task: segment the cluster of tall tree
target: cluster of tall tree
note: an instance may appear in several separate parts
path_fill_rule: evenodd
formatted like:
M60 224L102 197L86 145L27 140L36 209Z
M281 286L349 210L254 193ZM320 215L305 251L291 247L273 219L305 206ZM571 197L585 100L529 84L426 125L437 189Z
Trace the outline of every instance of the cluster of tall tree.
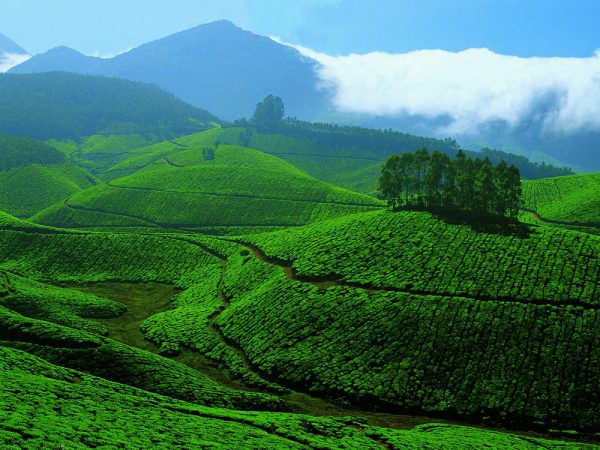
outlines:
M470 158L461 150L457 151L456 159L452 159L446 154L435 151L431 154L424 148L413 153L394 154L384 163L379 181L379 194L393 210L404 208L413 208L447 212L476 218L493 217L511 221L517 220L522 190L519 169L502 161L495 166L488 159Z

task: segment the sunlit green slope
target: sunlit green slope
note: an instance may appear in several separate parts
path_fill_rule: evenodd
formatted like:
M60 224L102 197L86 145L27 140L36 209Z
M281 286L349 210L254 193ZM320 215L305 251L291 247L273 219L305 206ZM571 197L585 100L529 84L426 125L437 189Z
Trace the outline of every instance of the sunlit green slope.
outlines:
M57 444L81 449L95 446L257 448L352 448L431 449L496 448L586 448L585 444L545 440L460 426L426 424L407 431L372 426L357 418L333 418L255 411L286 408L286 402L272 395L227 388L176 360L131 347L105 336L106 329L97 319L123 315L123 304L63 286L65 281L84 283L103 281L144 283L157 282L175 284L182 290L168 314L160 314L143 329L155 342L168 337L189 343L198 338L196 352L209 353L232 368L239 354L234 340L225 342L215 329L239 339L250 359L257 360L257 349L271 359L264 373L274 377L273 371L281 365L296 365L306 358L302 364L321 364L324 385L336 382L328 368L338 365L345 380L357 387L364 383L359 366L347 374L344 362L349 357L355 362L363 343L378 351L380 342L372 336L368 314L362 316L361 338L353 337L357 324L335 331L338 323L331 317L344 307L348 314L336 320L348 322L365 313L363 295L355 297L350 288L337 297L337 287L318 293L314 286L287 279L279 268L254 258L248 249L233 243L203 237L197 244L191 236L89 233L38 227L1 213L0 218L0 442L9 448L44 448ZM278 337L281 332L279 325L290 320L295 322L287 331L288 337L266 351L257 347L271 344L256 327L260 321ZM394 330L395 318L387 308L384 315L374 313L383 304L372 296L372 314L388 321L390 326L377 331L382 343ZM235 316L247 323L250 329L231 330ZM424 312L414 317L415 325L428 323ZM230 306L218 294L222 287L231 298ZM308 347L297 347L298 329ZM255 317L249 320L245 310L253 304ZM369 378L381 379L378 368L373 368ZM465 332L479 333L475 320ZM297 307L308 307L299 317L294 311ZM324 351L329 357L328 363L320 363ZM472 350L469 346L463 353L467 360ZM299 385L309 382L310 376L295 384ZM282 347L295 355L281 354ZM311 347L318 353L302 353ZM285 381L286 371L277 371ZM596 359L588 361L593 370ZM251 346L250 334L257 337ZM354 345L345 345L351 337ZM216 317L211 327L209 317ZM577 389L571 393L578 399Z
M329 449L345 448L366 450L383 448L398 449L458 449L487 447L509 449L583 449L588 445L517 436L458 426L430 424L410 430L393 430L368 426L356 420L340 418L320 418L294 414L247 412L205 407L150 393L55 365L21 351L0 346L0 441L5 448L43 448L63 446L74 449L96 447L163 448L296 449L314 448Z
M379 208L381 204L373 198L345 190L312 178L293 166L273 156L246 148L224 145L217 147L214 160L203 157L202 135L199 142L190 137L190 141L178 140L179 145L170 143L158 144L153 151L132 159L114 168L113 171L135 168L131 175L115 179L75 195L61 205L57 205L35 216L34 221L44 224L65 227L134 226L198 229L216 232L230 231L234 232L301 225L318 220Z
M524 181L523 185L524 195L524 207L538 215L540 219L549 223L570 228L579 228L600 234L600 172L591 174L577 175L549 178L531 181Z
M20 217L29 217L55 203L96 184L96 180L82 169L72 164L34 164L22 166L0 171L0 209Z
M295 229L243 238L260 250L234 244L214 246L228 257L224 288L232 303L215 321L230 340L237 341L258 369L285 382L364 405L382 404L406 411L488 418L521 425L597 429L600 421L596 375L600 368L598 287L600 280L600 238L586 234L540 226L518 235L476 231L465 225L450 225L426 213L392 213L385 211L348 216Z

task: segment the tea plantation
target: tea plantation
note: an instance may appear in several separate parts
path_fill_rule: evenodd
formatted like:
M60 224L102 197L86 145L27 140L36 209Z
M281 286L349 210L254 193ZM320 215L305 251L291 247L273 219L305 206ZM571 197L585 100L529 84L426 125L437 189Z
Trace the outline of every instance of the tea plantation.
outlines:
M151 160L131 175L115 179L72 196L61 205L54 206L36 215L33 220L43 224L62 227L137 226L180 228L206 231L234 226L234 233L256 229L261 231L266 227L282 227L302 225L320 219L330 218L360 211L366 211L381 208L380 202L370 197L355 193L318 181L279 159L254 150L231 146L219 146L212 161L203 159L202 148L180 149L156 161Z
M9 213L21 217L29 217L59 201L96 184L96 180L84 170L72 164L54 164L50 165L32 164L0 171L0 208Z
M598 194L600 187L600 174L594 172L593 174L575 175L550 178L524 182L523 186L524 194L524 208L535 212L541 220L550 224L567 228L578 229L600 235L600 198Z
M594 448L600 435L600 236L596 236L599 186L597 173L524 181L522 223L498 224L445 218L414 209L391 212L371 194L387 150L405 152L422 142L440 145L450 154L457 143L361 129L302 124L303 130L260 131L254 124L220 126L213 122L211 129L184 137L164 131L96 134L37 142L10 138L0 176L0 362L0 448L154 448L477 449ZM531 170L555 170L518 160ZM344 138L345 145L329 145L333 135ZM357 137L360 147L347 146ZM407 148L391 148L404 141Z
M188 446L210 442L217 446L243 448L443 448L479 448L483 442L494 448L523 448L539 446L569 448L571 444L457 426L429 424L397 431L361 421L359 412L346 419L263 412L244 413L239 410L286 411L298 408L293 389L312 393L345 405L393 412L499 422L548 430L576 430L588 434L598 425L595 377L599 363L594 296L581 295L579 306L564 306L558 290L548 297L548 305L518 297L512 302L439 292L429 294L404 292L398 272L393 279L369 279L368 267L378 265L385 272L383 247L397 252L399 243L384 236L378 243L375 228L384 221L403 229L463 234L476 242L480 235L467 227L448 225L424 213L389 213L384 211L356 214L287 231L222 240L198 235L79 232L36 225L4 214L0 218L0 269L4 279L0 300L0 359L9 369L2 371L2 391L20 395L4 395L0 435L10 446L40 448L48 442L74 442L74 446L118 444ZM107 283L121 283L125 294L128 283L165 283L179 288L169 309L149 316L138 327L120 331L121 318L131 313L126 305L94 293ZM317 241L329 254L346 245L350 253L337 265L323 256L320 266L328 278L295 268L309 255L313 261ZM480 239L499 240L497 246L515 239L549 239L550 230L524 238L485 234ZM362 266L365 288L343 283L358 274L349 258L369 262ZM587 236L580 247L591 255L596 249L594 238ZM294 254L281 253L295 238L304 241ZM339 231L337 246L326 236L333 225ZM228 376L218 382L213 378L217 366ZM359 251L359 241L379 250ZM277 258L294 260L293 271L284 264ZM31 408L43 408L44 415L30 415ZM578 233L555 231L575 240ZM362 221L363 235L351 224ZM265 262L261 251L273 259Z
M240 412L228 409L208 408L119 384L78 371L61 367L19 350L0 346L0 368L2 375L0 402L0 440L4 448L11 449L28 448L37 449L63 446L69 448L111 447L138 448L229 448L301 449L308 448L333 449L339 448L360 449L374 449L384 447L394 449L415 449L480 448L484 445L490 448L523 449L547 448L551 449L594 448L585 444L560 442L530 437L511 435L465 427L432 424L409 430L393 430L369 426L355 419L345 418L326 418L276 413Z

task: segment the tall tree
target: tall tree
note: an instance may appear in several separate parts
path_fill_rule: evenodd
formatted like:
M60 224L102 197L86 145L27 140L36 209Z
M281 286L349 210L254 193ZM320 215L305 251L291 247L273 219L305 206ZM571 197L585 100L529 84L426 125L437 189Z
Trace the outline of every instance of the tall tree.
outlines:
M424 181L425 175L430 157L428 151L424 148L416 151L414 155L414 160L413 164L415 176L415 185L417 196L417 203L419 204L423 203L423 195Z
M459 151L454 162L445 154L435 151L431 155L423 149L414 153L394 154L383 165L379 183L379 197L386 200L389 207L395 210L403 206L464 213L474 218L484 218L495 217L517 221L521 191L520 173L514 165L508 166L502 160L495 168L489 159L468 158L463 151Z
M273 95L268 95L263 101L258 103L253 116L252 121L260 131L275 131L278 125L282 122L285 112L285 107L281 98Z
M474 211L487 214L493 214L493 207L496 196L496 187L495 187L493 170L490 161L486 158L480 165L479 169L475 177L475 197L477 202L475 206Z

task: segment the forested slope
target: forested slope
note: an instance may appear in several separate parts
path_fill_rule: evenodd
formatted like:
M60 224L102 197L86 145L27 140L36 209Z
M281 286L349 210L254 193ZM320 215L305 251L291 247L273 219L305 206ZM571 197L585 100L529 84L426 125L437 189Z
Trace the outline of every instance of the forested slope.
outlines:
M176 98L171 94L155 86L113 78L88 76L57 72L34 74L0 74L0 133L43 139L74 138L96 134L167 133L185 134L209 128L211 122L217 120L212 114L192 106Z

